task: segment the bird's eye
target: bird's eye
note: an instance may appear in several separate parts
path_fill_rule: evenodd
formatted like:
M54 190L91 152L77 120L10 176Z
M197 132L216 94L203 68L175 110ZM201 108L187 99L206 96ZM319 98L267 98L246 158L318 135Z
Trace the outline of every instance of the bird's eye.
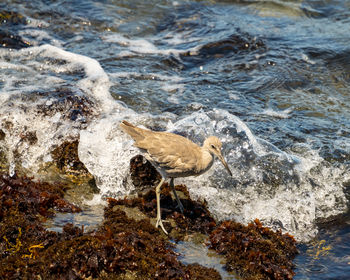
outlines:
M217 148L213 145L211 145L211 148L215 149Z

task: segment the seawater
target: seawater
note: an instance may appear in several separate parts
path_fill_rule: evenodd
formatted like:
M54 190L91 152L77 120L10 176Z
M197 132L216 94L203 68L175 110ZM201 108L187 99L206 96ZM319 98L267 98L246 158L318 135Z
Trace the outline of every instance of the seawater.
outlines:
M234 176L230 179L218 162L209 172L199 177L177 180L188 185L192 197L206 200L211 211L219 219L233 218L245 224L257 217L266 225L289 232L302 242L300 255L297 259L297 279L325 279L349 275L349 235L348 196L350 181L350 70L349 66L350 8L348 1L153 1L111 1L97 2L93 1L49 2L35 0L30 2L5 1L0 4L1 9L17 12L26 18L26 24L10 24L3 22L0 28L5 28L29 42L33 47L17 50L0 48L0 126L7 136L0 142L0 147L8 161L10 174L20 167L33 174L40 174L42 164L52 161L50 154L53 148L69 139L79 139L79 158L94 177L101 192L90 204L99 204L104 196L123 196L135 190L128 175L129 159L138 153L131 141L119 128L120 121L126 119L138 125L174 132L188 137L199 144L210 134L222 138L226 157ZM23 141L23 135L35 135L35 142ZM330 245L329 253L321 253L323 244ZM336 273L331 267L332 262L337 264ZM330 225L325 232L323 223Z

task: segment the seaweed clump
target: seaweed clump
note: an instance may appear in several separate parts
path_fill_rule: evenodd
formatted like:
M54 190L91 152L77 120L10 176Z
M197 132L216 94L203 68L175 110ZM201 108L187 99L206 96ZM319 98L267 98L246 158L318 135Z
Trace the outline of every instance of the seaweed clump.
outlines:
M246 226L246 225L232 221L227 221L217 224L207 208L206 204L191 200L188 192L185 186L175 186L180 194L182 203L185 209L182 215L177 208L177 203L168 184L163 184L161 194L161 202L163 219L164 225L170 236L176 240L184 240L190 233L201 233L209 236L209 248L213 249L224 256L226 261L225 268L228 272L233 272L243 279L292 279L295 274L293 270L293 260L298 251L296 247L296 242L292 236L288 234L284 234L280 231L276 232L262 225L258 219ZM124 207L137 208L143 213L155 221L156 213L156 202L154 189L142 194L135 198L119 200L112 202L116 205L121 205ZM161 230L157 230L156 234L163 234Z
M215 279L222 279L216 270L195 264L185 265L179 261L172 245L162 231L154 227L156 212L156 197L153 189L143 193L139 193L137 197L117 200L110 198L104 213L104 222L93 232L85 232L83 227L79 228L68 223L64 226L61 233L46 230L41 223L49 217L54 216L56 211L67 212L76 212L81 210L64 199L66 187L56 184L36 182L26 177L0 175L0 279L7 279ZM185 209L182 215L177 208L177 203L168 184L163 184L161 194L162 213L166 228L174 240L184 240L188 234L199 232L209 236L210 247L226 257L226 270L236 272L242 279L292 279L294 274L292 261L297 252L294 239L290 235L272 231L264 226L257 220L247 226L227 220L217 225L207 208L206 203L191 200L185 186L175 186ZM136 168L142 168L141 164Z
M177 190L184 208L184 213L180 213L175 199L172 195L172 191L169 184L165 183L161 189L161 195L162 217L164 221L164 225L170 236L176 240L184 240L188 234L195 233L201 233L209 235L209 244L210 248L225 256L226 262L225 267L227 271L236 273L243 279L292 279L295 273L293 271L293 260L298 251L296 247L296 242L292 236L288 234L283 234L279 231L275 232L268 228L263 226L257 218L253 223L246 225L232 221L224 221L218 225L209 212L205 202L193 201L190 197L186 186L181 185L175 187ZM131 208L136 207L143 213L152 218L156 218L156 197L155 192L153 189L143 194L139 193L137 198L114 201L116 205L121 205ZM138 167L139 172L133 175L144 174L143 168L146 169L152 168L139 161Z
M203 267L197 264L185 265L178 260L170 242L160 234L147 217L137 221L126 216L125 212L117 208L118 200L109 199L109 205L105 208L104 221L97 230L90 232L84 232L84 228L79 228L67 223L63 228L62 233L49 231L42 226L42 220L53 215L55 210L73 212L80 210L63 199L64 190L61 186L45 183L35 182L27 178L0 176L0 279L141 279L222 279L215 269Z
M210 248L214 249L219 253L225 255L226 261L225 267L229 271L233 271L244 279L292 279L295 274L293 271L294 266L292 260L298 252L296 247L294 238L288 234L283 234L279 231L275 232L268 228L263 226L258 219L246 226L232 221L224 221L210 234Z
M72 226L64 228L66 235L69 229L71 235L71 239L63 238L48 248L42 255L41 259L47 260L46 265L42 267L40 275L45 277L56 276L53 278L65 279L69 277L75 279L84 279L90 277L93 279L123 279L132 274L132 279L204 279L205 275L212 275L213 279L221 279L218 273L212 269L202 268L199 272L191 266L187 266L178 261L176 255L170 248L169 242L162 238L156 229L146 220L136 221L128 218L122 210L113 209L113 200L110 200L109 206L105 209L105 221L97 231L85 234L78 228Z
M177 254L171 250L173 246L162 235L159 230L154 227L147 218L139 221L127 218L126 213L113 207L120 204L118 200L110 199L109 204L105 211L105 221L96 235L102 232L106 236L112 236L117 242L117 246L113 246L113 253L109 255L112 260L111 267L116 266L116 271L125 271L131 265L132 270L137 272L136 279L221 279L219 273L215 270L211 268L206 268L197 264L191 265L183 265L177 258Z
M36 276L36 270L35 259L39 259L40 252L47 247L54 243L58 237L57 233L48 231L42 226L42 222L47 218L55 215L55 211L64 212L80 212L80 208L63 199L65 187L61 185L36 182L27 177L0 175L0 270L0 278L5 279L17 279L21 277L31 278L33 272Z
M6 221L9 217L9 213L12 211L18 212L18 215L31 215L35 219L39 218L38 214L45 218L54 216L54 211L65 212L81 212L80 208L64 200L64 194L67 187L59 184L51 184L44 182L36 182L27 177L19 177L16 175L12 177L5 175L0 175L0 222Z
M184 211L182 214L179 209L176 201L172 194L172 190L168 183L164 183L161 189L161 197L162 217L165 221L164 226L169 233L170 236L176 240L183 240L185 236L191 233L195 233L209 234L216 227L216 223L214 219L211 215L205 204L191 199L185 185L179 185L175 187L182 203L184 207ZM115 201L116 205L120 205L132 208L136 207L150 218L156 218L156 212L157 208L156 203L156 197L155 190L152 189L142 194L139 192L138 197L130 199L126 198L121 200Z

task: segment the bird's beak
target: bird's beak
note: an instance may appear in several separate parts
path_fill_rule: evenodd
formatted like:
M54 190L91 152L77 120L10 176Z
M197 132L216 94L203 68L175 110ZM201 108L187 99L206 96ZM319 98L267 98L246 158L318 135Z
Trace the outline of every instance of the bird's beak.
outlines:
M218 154L218 157L227 170L231 176L231 177L233 176L231 170L230 170L228 165L223 156L221 155L223 154Z

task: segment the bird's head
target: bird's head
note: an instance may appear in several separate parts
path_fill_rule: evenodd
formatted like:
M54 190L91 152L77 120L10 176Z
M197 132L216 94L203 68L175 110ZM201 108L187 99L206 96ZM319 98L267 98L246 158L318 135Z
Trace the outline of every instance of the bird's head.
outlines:
M211 154L219 159L225 167L231 176L232 176L232 173L229 168L228 165L221 152L222 144L218 137L213 136L209 136L204 142L203 147L204 148L210 152L210 154Z

